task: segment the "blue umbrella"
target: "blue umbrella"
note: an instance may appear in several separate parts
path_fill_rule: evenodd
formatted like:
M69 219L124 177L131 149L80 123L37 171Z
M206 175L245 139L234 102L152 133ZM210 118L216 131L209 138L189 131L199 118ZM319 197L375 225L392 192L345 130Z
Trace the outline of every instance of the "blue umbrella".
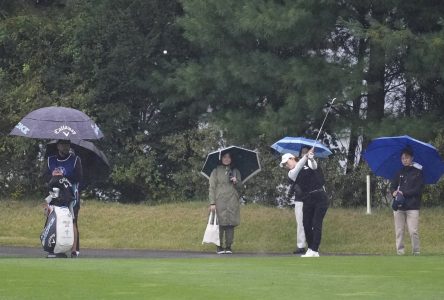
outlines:
M402 150L409 146L412 149L415 163L422 165L424 182L428 184L436 183L444 172L444 163L439 155L437 149L433 146L405 135L406 136L384 137L373 139L365 151L363 155L371 169L376 175L392 180L402 167L401 159L400 159Z
M299 156L301 149L305 146L311 147L315 146L315 157L326 158L333 153L324 145L318 141L301 137L285 137L275 143L270 147L282 154L285 153L290 153Z
M78 110L71 108L54 106L37 109L31 112L20 121L10 133L10 135L13 135L39 139L54 139L77 140L99 139L104 136L98 126L84 113Z

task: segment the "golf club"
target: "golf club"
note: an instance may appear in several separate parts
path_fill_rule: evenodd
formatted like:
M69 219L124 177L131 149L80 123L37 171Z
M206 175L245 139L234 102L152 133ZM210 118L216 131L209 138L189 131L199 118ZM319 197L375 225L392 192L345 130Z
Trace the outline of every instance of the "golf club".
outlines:
M318 139L322 130L326 120L330 112L335 100L337 99L335 98L333 98L331 102L327 112L322 123L317 135L316 140L315 138L315 143L313 147L313 149L314 149L318 141Z

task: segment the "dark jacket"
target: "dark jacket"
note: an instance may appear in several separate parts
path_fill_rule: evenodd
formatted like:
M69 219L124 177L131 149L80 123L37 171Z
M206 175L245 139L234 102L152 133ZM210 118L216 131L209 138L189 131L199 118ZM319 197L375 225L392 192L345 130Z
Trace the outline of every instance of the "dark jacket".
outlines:
M303 201L303 195L302 190L298 184L294 181L290 179L289 178L289 183L290 187L287 194L287 197L290 201L293 196L295 197L294 201L301 202Z
M302 169L296 179L296 184L298 184L302 191L303 197L308 195L310 192L324 188L325 180L321 169L318 164L317 170L310 169L307 162Z
M423 182L423 174L422 170L416 167L412 166L404 166L402 168L391 182L391 186L390 188L392 193L399 188L405 198L405 205L399 210L419 210L420 208L422 192L424 183Z

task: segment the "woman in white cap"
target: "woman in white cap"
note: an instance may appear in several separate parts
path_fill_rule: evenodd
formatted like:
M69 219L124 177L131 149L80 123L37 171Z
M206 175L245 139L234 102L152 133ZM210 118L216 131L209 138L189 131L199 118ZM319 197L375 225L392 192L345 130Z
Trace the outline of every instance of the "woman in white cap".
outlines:
M308 248L306 253L301 257L319 257L319 253L318 251L322 234L322 226L323 220L328 208L328 199L323 184L323 177L317 173L317 164L314 158L314 149L310 149L306 154L302 155L299 161L291 154L287 153L283 155L280 165L281 167L285 166L289 170L288 175L289 178L299 185L303 193L303 224Z

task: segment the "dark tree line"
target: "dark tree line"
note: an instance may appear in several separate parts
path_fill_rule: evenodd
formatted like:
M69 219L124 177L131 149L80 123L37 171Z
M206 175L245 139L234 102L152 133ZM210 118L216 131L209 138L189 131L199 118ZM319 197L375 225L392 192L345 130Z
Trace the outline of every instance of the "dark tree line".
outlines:
M283 136L303 136L314 138L325 114L328 101L337 98L321 138L323 142L335 149L335 158L324 162L332 196L338 205L359 205L364 203L364 177L368 170L358 155L373 137L408 134L444 149L442 133L444 106L443 62L444 35L443 26L444 5L439 1L378 1L362 0L325 1L313 0L284 1L149 0L57 0L35 1L20 0L0 2L0 162L0 194L16 197L39 191L38 173L45 141L27 140L6 135L27 112L43 106L60 105L78 108L94 118L107 137L97 145L106 152L112 164L112 172L106 182L89 186L88 192L100 191L110 197L117 197L126 202L205 199L207 186L204 178L198 175L206 154L222 144L236 144L260 150L264 170L246 187L245 196L256 201L273 204L277 194L276 186L286 178L268 146ZM438 203L443 187L437 185L430 188L425 198ZM374 180L378 202L384 201L384 183Z

